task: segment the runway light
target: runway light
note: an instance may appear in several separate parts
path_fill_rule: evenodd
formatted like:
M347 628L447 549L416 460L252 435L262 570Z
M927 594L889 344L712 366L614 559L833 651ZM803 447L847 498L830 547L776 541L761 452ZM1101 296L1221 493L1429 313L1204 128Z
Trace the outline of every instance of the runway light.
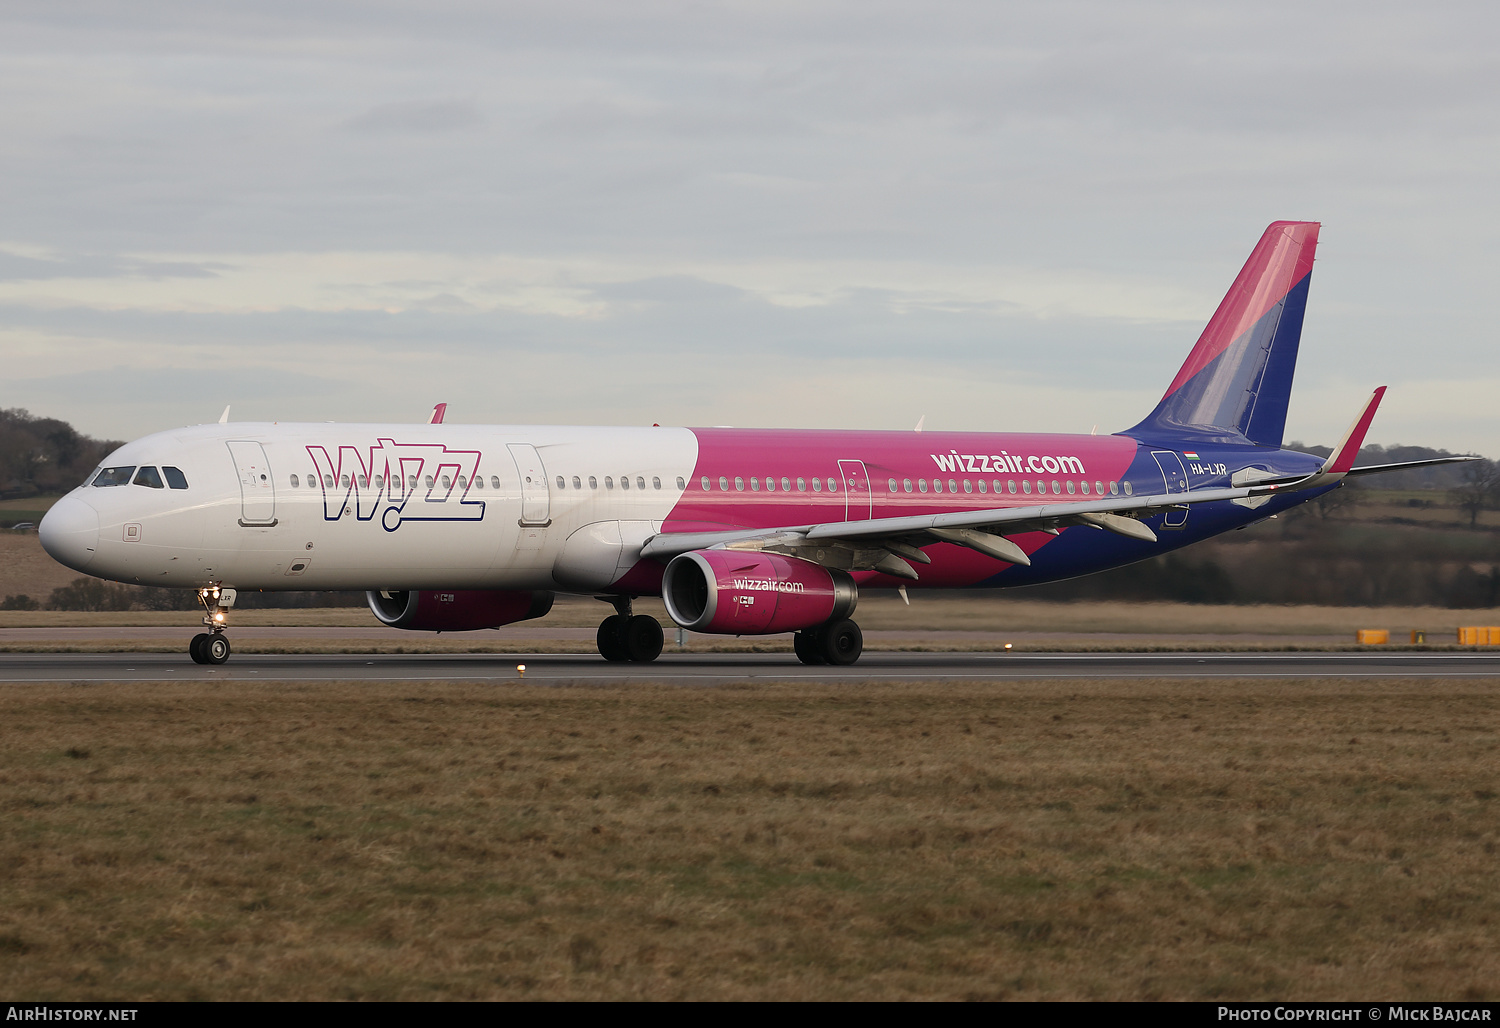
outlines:
M1006 643L1004 646L1005 651L1011 651L1012 647L1012 643Z
M526 664L518 664L516 668L519 676L524 677L526 670Z

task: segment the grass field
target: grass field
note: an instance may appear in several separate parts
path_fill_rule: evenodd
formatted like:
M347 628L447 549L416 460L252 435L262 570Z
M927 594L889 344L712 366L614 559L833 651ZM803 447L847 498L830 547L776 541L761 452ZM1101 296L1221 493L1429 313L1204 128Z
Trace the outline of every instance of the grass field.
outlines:
M550 689L439 684L13 686L1 692L0 993L32 999L939 998L1498 998L1497 681L1280 682L1253 681L761 686L706 690L657 687Z

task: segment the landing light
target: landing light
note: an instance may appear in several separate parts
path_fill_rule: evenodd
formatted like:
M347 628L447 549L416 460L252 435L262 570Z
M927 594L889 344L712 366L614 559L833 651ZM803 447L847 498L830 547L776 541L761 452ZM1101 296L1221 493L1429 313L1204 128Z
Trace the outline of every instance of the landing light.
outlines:
M224 614L220 612L214 615L214 620L218 622L224 621Z

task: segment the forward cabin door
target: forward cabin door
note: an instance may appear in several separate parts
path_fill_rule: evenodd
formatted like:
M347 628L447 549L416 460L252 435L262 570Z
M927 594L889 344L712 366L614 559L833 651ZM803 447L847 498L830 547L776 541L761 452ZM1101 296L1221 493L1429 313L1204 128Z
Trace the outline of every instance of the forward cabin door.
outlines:
M521 500L521 513L518 523L523 527L545 527L550 525L550 492L545 469L534 445L520 443L508 444L508 449L516 465L520 480Z
M276 525L274 481L265 452L261 444L255 441L227 441L226 443L236 467L242 498L242 508L239 524L245 527L267 527Z
M1177 453L1170 451L1153 451L1152 455L1163 474L1167 495L1188 492L1188 476L1180 457ZM1185 508L1167 510L1161 526L1165 529L1182 529L1185 525L1189 511Z
M873 497L868 474L863 462L858 460L839 460L838 465L846 500L845 521L855 521L868 520L873 517Z

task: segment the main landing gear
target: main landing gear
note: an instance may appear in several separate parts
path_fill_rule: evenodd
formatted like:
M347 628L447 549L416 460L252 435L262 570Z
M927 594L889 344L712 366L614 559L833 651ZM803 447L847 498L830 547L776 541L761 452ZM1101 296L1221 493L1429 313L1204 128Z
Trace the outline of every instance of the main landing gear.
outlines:
M855 621L844 619L794 633L794 648L798 657L804 664L846 666L854 664L861 655L863 643L861 630Z
M660 623L648 615L631 615L631 598L622 596L599 597L612 603L618 613L605 618L599 627L596 639L599 652L606 660L614 662L650 662L656 660L663 648L664 636Z
M229 608L233 605L236 595L235 590L212 587L199 590L197 595L206 612L202 623L210 628L209 632L199 633L191 640L188 652L195 663L221 665L227 662L231 653L231 645L225 633L225 621Z

